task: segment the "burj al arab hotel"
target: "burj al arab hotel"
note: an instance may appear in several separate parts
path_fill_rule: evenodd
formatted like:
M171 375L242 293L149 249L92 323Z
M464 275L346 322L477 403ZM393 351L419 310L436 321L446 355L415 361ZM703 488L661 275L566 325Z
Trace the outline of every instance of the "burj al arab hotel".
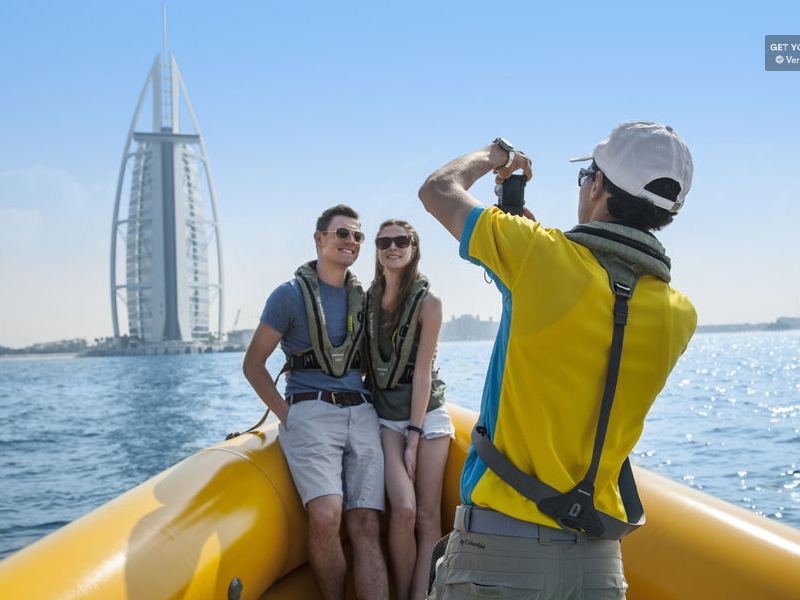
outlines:
M147 344L207 342L223 332L223 284L220 240L215 191L204 143L184 82L172 53L167 57L165 42L164 54L156 56L139 99L127 137L116 190L112 230L110 288L114 337L119 340L121 313L127 314L127 335ZM192 127L190 131L181 131L180 108L188 110Z

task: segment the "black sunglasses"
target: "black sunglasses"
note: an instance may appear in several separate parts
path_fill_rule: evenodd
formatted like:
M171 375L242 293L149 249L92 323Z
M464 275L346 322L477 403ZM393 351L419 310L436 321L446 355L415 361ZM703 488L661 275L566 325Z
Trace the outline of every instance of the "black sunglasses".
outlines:
M351 230L344 227L340 227L333 231L325 231L321 233L335 233L338 239L347 240L351 234L355 242L359 244L363 241L365 237L364 233L355 230Z
M598 169L584 168L580 168L578 176L578 187L582 187L588 177L593 176L598 172Z
M389 248L393 242L398 249L405 248L409 246L412 242L412 239L410 235L401 235L403 236L385 237L378 237L375 241L377 248L381 250L385 250Z

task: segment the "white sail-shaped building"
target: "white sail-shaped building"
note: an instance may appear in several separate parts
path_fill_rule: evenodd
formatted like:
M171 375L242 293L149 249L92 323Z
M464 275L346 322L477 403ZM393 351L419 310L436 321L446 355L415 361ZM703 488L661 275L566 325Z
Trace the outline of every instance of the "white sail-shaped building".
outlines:
M160 54L156 57L138 102L127 138L117 185L112 231L111 260L111 295L114 336L120 339L120 306L127 315L128 336L148 345L167 342L206 343L223 333L223 289L219 227L214 186L202 136L175 58L170 52L168 61L162 64ZM181 133L180 111L182 100L189 113L193 130ZM138 120L146 121L148 92L152 101L149 131L138 129ZM125 251L124 259L117 253Z

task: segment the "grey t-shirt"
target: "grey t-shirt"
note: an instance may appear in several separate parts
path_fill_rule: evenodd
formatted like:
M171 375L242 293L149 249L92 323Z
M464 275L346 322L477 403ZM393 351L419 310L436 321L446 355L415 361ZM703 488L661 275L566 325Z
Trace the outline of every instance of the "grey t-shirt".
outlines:
M308 349L312 346L308 320L302 294L297 281L293 279L277 287L268 298L260 320L282 334L281 348L287 355ZM320 371L289 371L286 387L286 395L311 391L346 391L367 392L364 386L360 371L353 369L340 378L329 376ZM334 346L338 346L344 341L347 334L347 294L345 286L332 287L319 280L319 285L328 336Z

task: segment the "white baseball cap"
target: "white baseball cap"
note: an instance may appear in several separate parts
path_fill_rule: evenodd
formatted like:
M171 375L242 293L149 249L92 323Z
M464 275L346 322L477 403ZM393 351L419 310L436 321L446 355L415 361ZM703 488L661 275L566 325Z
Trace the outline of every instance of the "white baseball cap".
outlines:
M600 142L590 155L578 158L571 158L571 162L593 160L612 183L624 191L674 213L679 211L690 188L693 174L693 164L690 151L682 139L671 127L647 121L629 121L616 126L607 138ZM674 179L680 186L680 191L675 202L643 188L649 183L660 178Z

